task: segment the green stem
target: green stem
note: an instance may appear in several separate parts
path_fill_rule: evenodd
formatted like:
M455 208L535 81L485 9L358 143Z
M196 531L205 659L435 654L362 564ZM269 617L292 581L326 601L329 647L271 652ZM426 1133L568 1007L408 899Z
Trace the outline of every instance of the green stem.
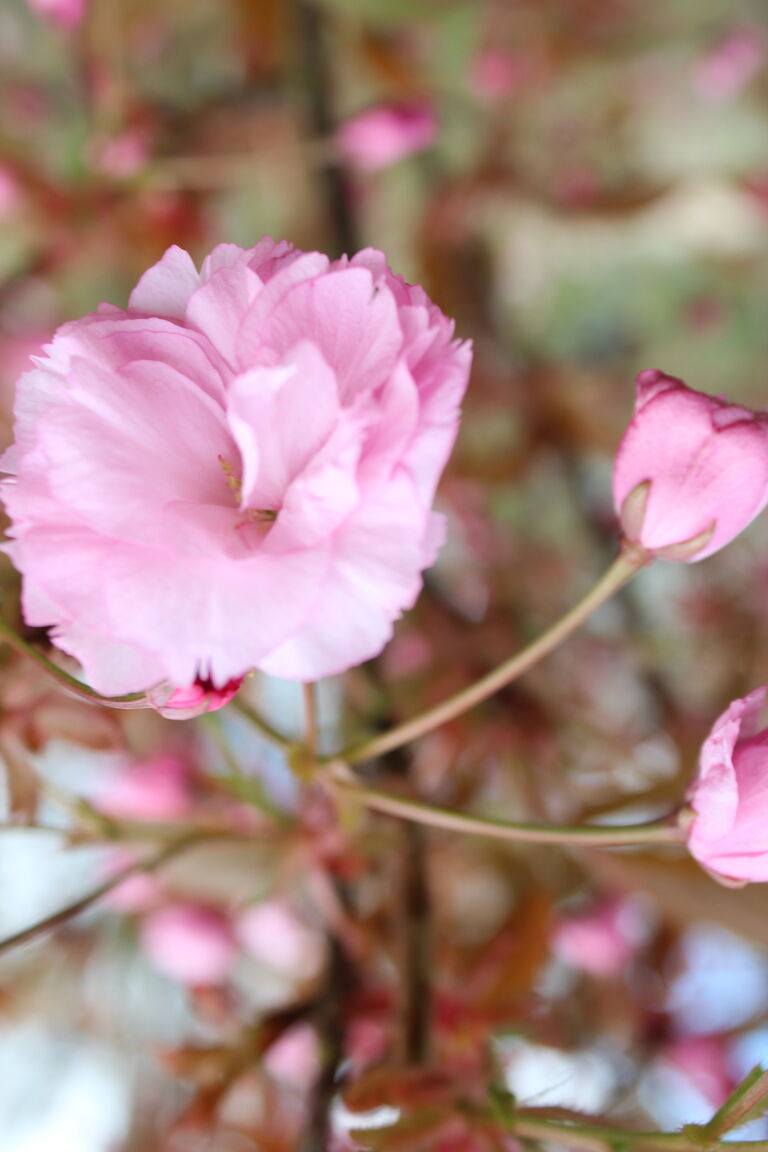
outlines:
M473 684L433 708L377 737L353 746L338 754L341 760L353 764L388 753L448 722L484 700L521 675L558 646L578 628L596 609L602 605L641 568L650 562L649 555L631 546L625 546L609 569L587 595L553 626L529 645Z
M764 1105L768 1096L768 1072L758 1065L736 1088L703 1129L703 1134L713 1142L717 1140L723 1135L747 1120L752 1112L759 1107ZM728 1148L732 1147L729 1141Z
M291 748L293 742L275 729L254 709L236 696L229 706L239 713L258 729L266 739L283 749Z
M666 820L638 824L562 826L538 823L520 823L503 821L494 818L467 814L369 788L362 787L344 774L343 766L339 766L333 780L368 809L436 828L510 841L567 845L591 845L604 847L626 845L657 845L684 842L684 833L677 825Z
M212 836L195 833L179 837L172 843L167 845L147 860L136 861L111 877L92 891L73 903L26 928L0 941L0 954L30 941L52 930L88 909L130 877L139 872L153 872L184 851L203 841L209 840Z
M633 1150L653 1152L703 1152L707 1147L706 1141L698 1142L686 1133L634 1132L600 1125L553 1121L537 1115L535 1110L520 1109L512 1113L509 1122L509 1129L522 1138L545 1141L596 1152L629 1152ZM718 1146L730 1152L768 1152L768 1140L728 1142Z
M145 692L140 692L111 697L101 695L54 663L21 637L4 621L0 618L0 638L19 653L32 659L67 690L81 698L91 702L114 707L129 707L134 704L141 706L146 702Z
M318 733L316 691L314 682L307 682L302 684L302 694L303 698L305 731L304 742L308 755L314 758L316 754Z

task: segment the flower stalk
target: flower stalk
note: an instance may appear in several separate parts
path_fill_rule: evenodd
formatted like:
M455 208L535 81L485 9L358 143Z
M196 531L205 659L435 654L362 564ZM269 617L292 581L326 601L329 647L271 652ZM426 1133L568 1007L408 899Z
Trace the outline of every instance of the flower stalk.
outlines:
M362 786L355 781L344 765L336 763L332 780L351 797L370 810L435 828L508 841L569 846L614 847L636 845L649 846L684 843L685 835L672 816L657 821L623 825L555 825L540 823L513 822L461 812Z
M426 712L376 737L342 751L338 758L349 764L355 764L384 755L434 730L477 705L526 672L565 640L590 616L605 603L642 568L653 561L647 552L629 544L624 544L619 555L597 584L564 616L534 641L474 683Z

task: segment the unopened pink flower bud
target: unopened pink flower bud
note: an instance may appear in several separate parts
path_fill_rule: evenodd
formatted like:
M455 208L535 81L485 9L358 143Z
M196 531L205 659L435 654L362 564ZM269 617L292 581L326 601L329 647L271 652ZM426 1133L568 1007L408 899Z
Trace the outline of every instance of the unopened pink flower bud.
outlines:
M768 419L766 415L690 389L682 381L651 369L638 375L635 413L616 455L613 479L614 504L626 539L656 556L683 562L700 560L725 546L751 522L768 502Z
M152 821L166 821L181 818L191 810L193 799L189 769L185 763L171 756L157 756L142 762L122 765L106 777L94 801L99 810L116 818Z
M175 980L190 986L209 986L223 983L228 977L237 956L237 947L229 919L223 912L208 905L190 902L169 905L152 912L144 919L141 929L141 943L147 955L158 969Z
M353 165L367 171L377 171L402 160L429 147L434 142L438 128L436 116L430 105L424 100L381 105L365 110L350 118L338 129L336 140L340 152Z
M221 709L233 699L242 685L242 678L237 678L229 681L219 689L211 683L200 679L187 688L177 688L165 683L147 691L147 700L154 709L167 719L183 720L192 718Z
M768 728L759 729L759 716L766 698L766 688L760 688L742 699L736 699L715 723L701 750L697 777L688 793L693 816L684 817L689 850L699 863L718 878L742 883L768 880Z

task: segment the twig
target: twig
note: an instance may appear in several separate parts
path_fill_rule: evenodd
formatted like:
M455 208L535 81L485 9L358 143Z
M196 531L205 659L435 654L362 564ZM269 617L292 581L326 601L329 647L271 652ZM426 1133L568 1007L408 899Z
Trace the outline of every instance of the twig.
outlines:
M229 706L239 713L258 729L266 739L283 749L291 747L292 741L274 728L254 709L238 697L233 698Z
M484 700L522 674L557 647L579 627L596 609L602 605L640 569L649 562L648 556L633 551L623 550L602 578L573 608L554 625L530 644L473 684L419 716L396 727L381 735L342 751L338 757L351 765L390 752L448 722Z
M313 0L302 0L297 6L296 24L301 68L305 86L308 134L311 139L333 139L335 126L330 93L330 74L325 47L325 15ZM330 150L328 154L318 166L317 175L325 203L333 240L332 245L337 256L354 253L359 246L354 216L351 205L351 194L343 168Z
M430 904L423 829L416 823L408 822L403 825L404 850L402 859L403 881L402 917L403 923L403 972L402 1017L403 1055L408 1065L425 1065L430 1057L430 1045L432 1002L430 982L431 930Z
M314 757L316 753L318 732L316 698L316 692L314 683L303 683L302 688L305 722L305 746L310 757Z
M345 766L338 764L332 780L369 809L431 827L509 841L566 845L607 847L633 845L681 844L684 840L684 831L668 819L638 824L616 825L578 825L574 826L504 821L494 818L468 814L362 786L356 783L344 770Z
M130 877L139 872L150 872L156 870L185 850L212 837L197 833L181 838L164 848L149 860L137 861L114 875L95 889L78 900L30 926L0 941L0 954L33 940L84 912Z

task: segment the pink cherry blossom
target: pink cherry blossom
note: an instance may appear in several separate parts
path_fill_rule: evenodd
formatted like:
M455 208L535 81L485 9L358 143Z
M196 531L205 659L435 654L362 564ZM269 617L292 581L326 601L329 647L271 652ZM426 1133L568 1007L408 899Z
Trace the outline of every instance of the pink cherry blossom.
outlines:
M552 939L552 947L556 956L568 965L598 977L617 976L627 965L643 936L644 928L639 909L627 900L612 899L604 901L589 911L561 918L556 925Z
M99 810L115 818L154 821L169 821L183 817L189 813L194 803L189 770L186 764L172 756L160 755L145 761L121 765L106 777L94 801Z
M319 1075L321 1064L321 1050L317 1035L309 1024L299 1023L288 1029L270 1046L265 1055L264 1066L270 1075L296 1091L304 1092L309 1090Z
M413 101L378 105L360 112L343 123L337 132L336 141L341 154L354 166L367 171L375 171L385 168L429 147L435 140L438 129L437 119L431 105L425 101Z
M714 103L724 102L736 96L759 71L765 62L766 50L765 36L755 27L744 26L733 29L727 36L713 47L698 63L695 74L696 88L701 96Z
M650 552L674 560L690 562L704 558L726 545L752 521L768 502L768 416L692 390L680 380L652 369L638 375L636 411L617 452L613 480L614 503L626 537Z
M220 244L198 270L186 252L173 247L140 280L125 311L110 306L61 328L17 390L15 443L4 456L2 494L11 522L7 551L23 576L23 611L29 625L50 627L53 642L80 662L92 686L108 695L147 690L166 681L181 690L206 681L209 689L225 689L254 667L290 679L315 680L377 655L391 635L393 622L419 595L422 570L433 562L443 534L442 519L431 512L435 489L454 440L472 349L453 338L453 325L423 293L391 273L382 254L371 249L336 261L265 238L251 250Z
M140 935L142 946L156 968L172 978L190 986L206 986L220 984L226 980L237 958L237 948L230 922L223 912L204 904L191 902L171 904L151 912L143 919Z
M75 28L84 20L86 0L28 0L29 6L42 16L47 18L65 28Z
M18 181L11 170L4 165L0 164L0 221L7 219L16 213L22 203L22 192Z
M270 900L254 906L243 913L237 924L237 935L245 951L263 963L295 979L308 979L317 974L323 962L324 950L321 936L300 919L284 901Z
M689 800L694 814L687 828L688 847L693 856L707 869L717 876L736 881L768 881L768 728L759 729L759 716L765 701L766 689L760 688L744 698L734 701L714 725L701 750L697 776L689 792Z
M676 1037L664 1046L660 1054L660 1061L684 1076L706 1100L713 1110L719 1108L735 1087L733 1076L729 1070L726 1047L722 1037L714 1035Z
M160 904L164 896L162 885L156 874L145 871L136 871L127 877L104 896L103 902L109 909L122 914L135 914L147 912ZM110 878L123 871L136 862L137 858L135 852L122 848L111 850L104 864L106 877Z

